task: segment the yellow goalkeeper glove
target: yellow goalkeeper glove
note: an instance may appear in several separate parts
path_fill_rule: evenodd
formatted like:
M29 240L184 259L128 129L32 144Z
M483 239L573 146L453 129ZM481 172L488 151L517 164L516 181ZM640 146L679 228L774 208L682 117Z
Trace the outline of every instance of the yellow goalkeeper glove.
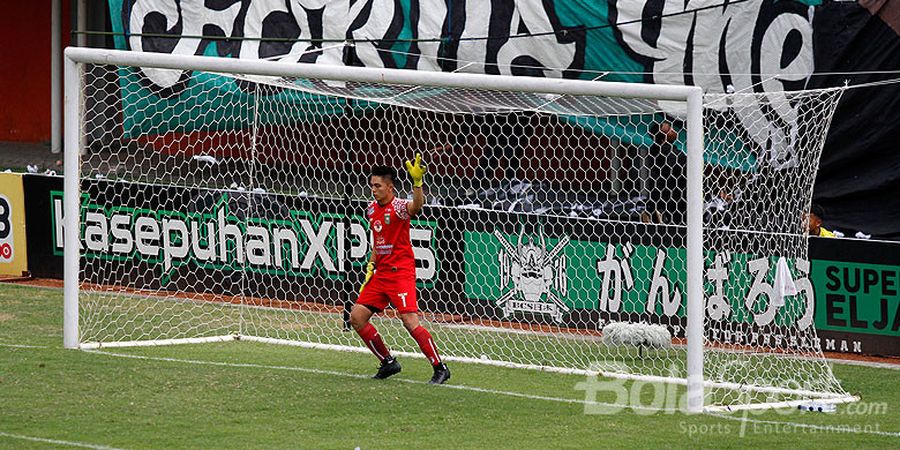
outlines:
M421 154L417 152L414 164L407 160L406 163L406 168L409 173L413 183L414 187L423 187L423 179L426 169L421 163Z
M374 275L375 266L374 262L370 261L366 266L366 272L364 281L359 290L360 295L363 291L363 290L366 285Z

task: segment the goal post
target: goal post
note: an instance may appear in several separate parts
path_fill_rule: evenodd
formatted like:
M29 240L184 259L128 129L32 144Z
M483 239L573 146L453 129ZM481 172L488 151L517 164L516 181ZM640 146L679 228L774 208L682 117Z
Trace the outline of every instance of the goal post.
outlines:
M80 123L82 98L82 80L79 62L66 55L64 59L64 189L65 195L64 204L66 224L64 242L64 347L71 349L77 348L79 343L79 324L78 307L80 264L80 252L78 244L80 237L78 231L80 227L80 161L81 143L80 137L82 128Z
M446 359L670 382L687 386L686 409L787 406L811 398L852 402L826 366L820 350L810 347L816 331L804 322L812 291L795 292L809 271L799 214L808 206L824 132L807 129L809 123L828 126L839 91L775 97L766 94L706 95L697 87L347 67L78 48L65 50L65 282L64 343L66 349L247 340L359 351L362 345L340 331L347 294L355 290L355 272L370 243L358 216L368 201L360 182L374 163L398 166L417 151L425 153L431 212L415 224L418 261L421 312L437 331ZM727 200L738 210L731 227L713 225L708 204L715 195L704 183L705 172L715 173L740 200ZM645 331L625 326L626 342L611 344L605 326L620 323L665 328L663 345L627 341ZM771 210L780 223L755 229L774 180L796 190ZM753 332L803 341L787 351ZM640 175L646 165L657 178Z
M702 411L704 406L703 371L704 318L703 307L703 225L702 214L703 192L703 130L702 91L695 87L686 94L687 120L687 189L686 193L687 201L686 259L687 281L687 401L686 407L688 412L696 413Z

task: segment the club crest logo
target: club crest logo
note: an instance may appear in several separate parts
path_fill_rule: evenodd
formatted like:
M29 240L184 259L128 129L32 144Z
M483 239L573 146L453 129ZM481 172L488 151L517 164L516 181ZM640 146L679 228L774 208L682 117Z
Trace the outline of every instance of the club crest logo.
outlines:
M389 212L384 214L384 221L385 225L390 225L390 218L391 214Z
M517 311L548 315L557 323L561 323L564 315L571 310L562 299L567 293L567 260L563 251L569 241L569 236L562 236L553 248L548 250L546 240L542 231L538 230L538 236L526 236L523 229L518 238L518 242L511 243L498 231L493 232L502 247L499 254L500 270L500 288L508 290L497 300L496 305L501 308L504 317L510 317Z

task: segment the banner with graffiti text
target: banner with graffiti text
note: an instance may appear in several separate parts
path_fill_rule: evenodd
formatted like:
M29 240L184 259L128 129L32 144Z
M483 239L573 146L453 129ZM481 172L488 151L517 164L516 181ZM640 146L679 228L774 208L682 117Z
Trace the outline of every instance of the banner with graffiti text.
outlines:
M334 2L248 0L216 3L160 0L109 0L117 47L139 51L285 61L289 62L582 79L698 85L711 94L754 89L773 93L802 87L814 68L810 1L740 2L713 9L710 4L669 2L555 2L551 1L475 2L435 0ZM225 120L219 111L236 109L249 112L251 101L245 85L233 79L168 69L141 68L126 72L121 85L125 137L244 128L249 120ZM792 103L771 111L761 104L753 108L739 108L741 123L776 129L796 112ZM208 105L201 117L156 117L152 104L179 102L187 112L196 104ZM259 101L299 105L291 110L307 111L308 94L276 90ZM646 130L616 130L613 137L622 142L633 141ZM761 79L748 74L759 72L784 72L782 76ZM237 105L219 105L222 97L238 97ZM336 107L320 114L324 116L344 114L343 108ZM595 133L610 133L609 127L590 127ZM755 145L763 148L770 144L761 138ZM676 116L683 114L677 106L670 112ZM663 15L663 19L651 20L648 16Z
M739 2L611 1L551 1L467 2L459 0L412 0L404 1L238 0L217 3L164 0L109 0L110 11L118 48L142 51L361 66L593 79L613 70L615 80L700 85L712 92L725 92L729 85L740 91L760 83L773 92L803 81L813 71L812 7L820 0ZM172 87L181 77L170 71L146 72L147 78L160 87ZM754 79L751 73L784 71L786 76L766 80ZM212 40L201 36L231 38L235 40Z
M214 2L168 0L108 0L116 48L139 51L271 60L288 62L672 84L702 86L706 92L768 92L880 82L900 70L900 16L890 2L832 2L819 0L703 1L645 0L531 0L468 2L464 0L336 0L233 0ZM889 170L900 163L892 138L900 129L900 91L896 84L877 84L871 88L848 91L830 125L816 188L816 198L829 212L825 225L854 233L856 229L887 238L900 238L900 199L889 187L900 183L900 171ZM120 86L126 138L150 131L163 134L234 129L242 125L220 120L212 106L200 117L183 117L184 124L159 116L155 125L142 119L153 112L153 102L182 102L189 111L191 103L214 106L217 95L200 95L200 89L223 90L245 96L241 83L205 74L144 68ZM761 104L745 110L744 122L776 128L795 113L796 104L776 111ZM281 103L306 102L300 95L279 93ZM345 113L339 106L322 114L339 115ZM129 128L128 123L145 124L140 128Z

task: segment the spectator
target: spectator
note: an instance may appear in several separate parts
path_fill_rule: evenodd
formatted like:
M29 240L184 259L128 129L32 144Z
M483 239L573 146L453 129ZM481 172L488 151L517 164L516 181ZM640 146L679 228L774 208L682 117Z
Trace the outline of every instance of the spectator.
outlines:
M649 177L647 181L648 193L647 210L643 217L645 222L666 223L681 225L686 225L686 155L675 147L674 143L678 138L678 134L673 127L670 122L665 121L658 124L651 125L650 130L654 143L647 162L650 164Z
M810 210L807 214L806 220L807 224L808 232L810 236L829 237L831 238L836 237L835 234L823 227L822 224L825 216L823 208L817 204L813 204Z
M521 113L511 113L509 114L490 114L485 117L484 125L482 129L486 136L486 145L479 160L475 173L476 182L481 183L483 188L494 185L497 178L497 168L503 168L502 182L509 182L519 179L520 162L527 141L526 130L528 126L529 118Z

